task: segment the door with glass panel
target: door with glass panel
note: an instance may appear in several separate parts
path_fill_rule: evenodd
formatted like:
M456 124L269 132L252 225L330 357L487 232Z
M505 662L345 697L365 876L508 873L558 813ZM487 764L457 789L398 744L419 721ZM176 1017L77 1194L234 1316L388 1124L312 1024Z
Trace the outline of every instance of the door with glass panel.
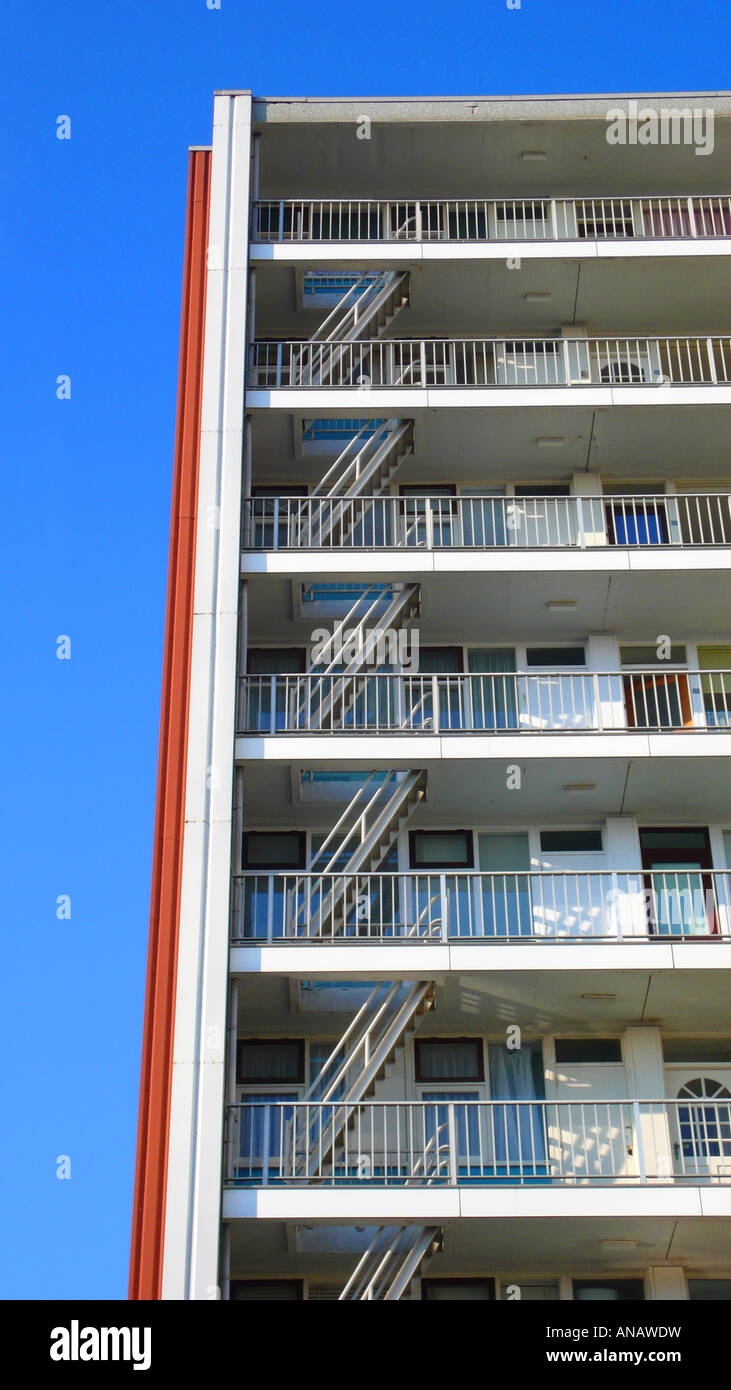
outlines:
M713 728L731 728L731 645L698 645L698 667L704 673L701 678L704 717L706 725Z
M234 903L234 935L244 939L265 940L305 934L309 917L307 881L296 872L305 867L305 831L247 832L242 836L242 868L244 872Z
M485 1139L496 1179L518 1180L525 1185L543 1184L548 1178L548 1137L544 1105L536 1103L545 1099L544 1073L541 1043L524 1041L520 1048L512 1049L502 1044L490 1042L488 1048L490 1106L488 1132Z
M672 1108L672 1136L675 1171L684 1175L710 1178L731 1176L731 1074L725 1070L709 1072L706 1068L701 1075L696 1071L684 1076L674 1073L673 1078L678 1104Z
M410 934L422 936L470 936L476 934L476 913L470 872L474 866L473 837L470 830L410 831L409 842L413 912Z
M569 513L569 504L564 501L570 494L569 484L560 484L541 486L531 485L516 485L514 500L508 505L508 541L518 547L530 548L543 547L561 547L576 543L577 535L574 509Z
M694 724L692 697L687 671L681 668L686 664L686 647L681 644L671 646L667 657L659 658L657 646L631 644L620 648L620 659L624 673L622 677L627 728L658 729L692 728ZM651 668L639 671L631 671L632 666Z
M248 675L259 678L249 682L245 708L242 712L245 729L266 733L285 729L290 721L294 721L294 727L307 716L308 704L307 694L301 683L270 679L276 676L301 674L305 668L305 650L298 648L250 648L247 657Z
M478 935L494 938L529 937L533 935L529 838L527 832L487 833L478 835L479 867L482 875L476 884L479 909L475 914Z
M415 1044L415 1078L421 1089L423 1124L423 1156L421 1167L426 1176L448 1178L456 1173L458 1179L479 1175L482 1151L480 1101L484 1096L483 1084L485 1079L483 1041L481 1037L438 1039L416 1039Z
M711 871L713 867L708 828L704 827L651 827L640 829L640 843L649 913L649 927L652 934L660 936L712 936L719 934L719 916Z
M585 669L585 651L583 646L567 647L528 647L526 654L526 672L518 678L520 725L531 729L562 730L571 731L596 727L595 689L592 677Z
M431 647L419 646L419 674L415 676L404 675L403 680L405 711L409 727L443 732L468 727L465 704L465 683L461 678L463 663L462 649L458 647ZM432 682L431 676L438 678Z
M460 492L459 505L462 533L461 543L466 547L504 547L508 542L506 538L506 511L510 504L506 499L506 487L491 487L475 489L462 487Z
M418 487L404 486L400 487L402 530L405 543L410 546L441 548L455 544L456 532L456 488L451 485L426 485Z
M494 731L518 728L518 710L515 649L509 648L470 648L467 654L468 670L471 676L468 693L470 727L474 730Z

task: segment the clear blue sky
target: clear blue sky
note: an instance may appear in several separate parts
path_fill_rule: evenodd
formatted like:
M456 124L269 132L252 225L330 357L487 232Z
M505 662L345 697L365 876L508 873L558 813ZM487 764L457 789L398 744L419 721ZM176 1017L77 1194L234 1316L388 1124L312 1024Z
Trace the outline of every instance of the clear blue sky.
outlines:
M245 86L263 95L499 94L717 89L729 84L725 0L523 0L518 11L497 0L444 5L428 0L255 4L248 0L221 0L221 11L207 9L205 0L34 0L7 0L3 10L1 255L5 320L0 378L4 427L3 740L2 1020L5 1139L3 1144L0 1297L124 1298L126 1289L154 804L188 144L209 144L213 89ZM72 140L56 140L56 117L71 116ZM71 376L71 400L56 400L56 377ZM71 1156L71 1181L55 1177L59 1154ZM71 896L71 920L55 918L59 894ZM71 638L71 661L55 658L60 633Z

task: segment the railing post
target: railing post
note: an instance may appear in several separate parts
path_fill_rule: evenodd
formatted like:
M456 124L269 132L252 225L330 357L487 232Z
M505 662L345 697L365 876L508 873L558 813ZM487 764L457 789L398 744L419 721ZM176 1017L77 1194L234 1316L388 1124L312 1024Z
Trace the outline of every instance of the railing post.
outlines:
M693 203L693 198L689 196L687 199L687 207L690 233L691 237L696 238L698 234L695 217L695 213Z
M454 1102L448 1102L448 1132L449 1154L449 1171L450 1183L453 1187L458 1185L458 1168L457 1135Z
M615 916L617 937L619 941L623 939L622 916L621 906L619 902L619 895L618 876L616 870L611 869L611 886L612 901L615 907Z
M709 364L710 378L712 384L717 384L717 375L712 337L708 337L707 342L708 360Z
M598 731L604 732L604 725L599 678L599 674L595 672L591 674L594 693L595 721L595 726Z
M275 386L282 387L282 350L283 346L281 342L277 344Z
M433 674L431 678L432 688L432 718L434 729L434 733L440 733L440 707L438 677Z
M262 1186L267 1186L269 1181L269 1164L270 1130L271 1102L268 1102L265 1107L262 1138ZM280 1122L280 1132L281 1130L281 1120Z
M271 944L273 940L273 913L274 891L274 878L272 873L267 876L267 913L266 936L267 942ZM286 904L286 890L283 895L283 899Z
M426 345L424 339L420 343L420 386L425 387L427 374L426 367Z
M555 198L551 198L549 206L550 210L551 235L551 239L555 241L559 239L558 234L557 206Z
M279 242L283 242L284 224L284 201L280 199L279 204L278 235Z
M583 504L583 499L581 495L577 495L575 499L577 514L577 523L579 547L582 549L586 549L586 539L584 515Z
M440 896L440 910L442 927L441 932L441 939L446 943L449 938L449 906L446 885L446 875L441 872L439 876Z
M269 732L273 735L276 731L276 701L277 697L276 686L276 675L270 676L270 725Z
M280 504L280 500L277 495L274 500L273 525L273 539L272 548L277 551L278 547L279 517Z
M641 1122L640 1104L638 1100L632 1100L633 1110L634 1131L638 1160L640 1180L641 1184L646 1184L647 1180L643 1139L642 1135Z

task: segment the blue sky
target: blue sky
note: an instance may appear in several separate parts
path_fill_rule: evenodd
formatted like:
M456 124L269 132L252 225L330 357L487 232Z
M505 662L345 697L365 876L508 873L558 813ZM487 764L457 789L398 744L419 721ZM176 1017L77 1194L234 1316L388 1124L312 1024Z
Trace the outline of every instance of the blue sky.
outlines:
M0 1266L0 1298L118 1298L126 1292L154 805L188 144L209 143L213 89L245 86L262 95L498 94L718 89L727 81L725 0L525 0L513 11L501 0L439 5L430 0L260 5L231 0L210 11L203 0L125 0L124 4L6 0L1 23L3 148L0 238L5 316L0 387L5 395L2 688L4 887L2 1001L5 1139L0 1214L7 1252ZM71 639L71 660L56 660L56 640L63 633ZM56 119L71 117L71 141L56 140ZM71 377L71 400L56 400L56 378ZM56 920L56 899L71 896L71 920ZM55 1161L69 1154L71 1180L58 1181Z

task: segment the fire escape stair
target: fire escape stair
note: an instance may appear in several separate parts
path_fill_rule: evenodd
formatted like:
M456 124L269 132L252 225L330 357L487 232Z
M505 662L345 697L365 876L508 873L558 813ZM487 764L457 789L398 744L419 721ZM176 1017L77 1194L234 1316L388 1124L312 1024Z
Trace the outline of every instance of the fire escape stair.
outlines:
M357 683L350 679L369 664L385 632L397 626L408 627L420 615L421 601L420 586L416 583L390 584L390 597L384 600L382 584L369 584L358 596L346 615L335 627L331 645L334 652L338 653L346 639L345 635L360 630L363 634L357 648L357 653L341 671L342 662L336 654L324 667L311 665L306 675L318 678L305 681L303 695L298 702L296 727L304 725L309 731L331 728L337 723L343 724L357 699Z
M366 271L348 289L339 302L310 338L299 362L294 360L292 366L292 383L308 386L322 386L326 385L347 352L349 344L363 340L367 332L372 339L382 337L396 316L409 302L409 271L385 270L375 274ZM313 351L318 345L322 348L319 354Z
M442 1247L443 1233L439 1227L426 1226L381 1226L361 1258L337 1301L398 1300L411 1294L413 1282L433 1256Z

